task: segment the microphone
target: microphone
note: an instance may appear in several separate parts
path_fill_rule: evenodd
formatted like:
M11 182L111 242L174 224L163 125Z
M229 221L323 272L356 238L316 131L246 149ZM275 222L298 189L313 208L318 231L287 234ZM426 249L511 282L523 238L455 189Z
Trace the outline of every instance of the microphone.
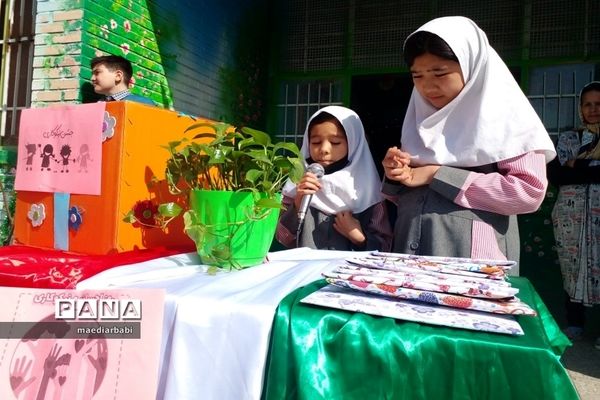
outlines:
M312 194L306 195L301 199L300 207L298 213L298 227L300 228L303 224L307 211L313 195ZM307 168L307 172L313 173L318 179L322 178L324 174L324 170L323 166L318 163L311 163Z

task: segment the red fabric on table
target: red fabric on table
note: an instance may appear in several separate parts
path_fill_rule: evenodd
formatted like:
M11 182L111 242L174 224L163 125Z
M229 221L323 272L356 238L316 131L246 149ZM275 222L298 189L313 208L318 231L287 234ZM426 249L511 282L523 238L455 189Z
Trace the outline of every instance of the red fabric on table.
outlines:
M98 273L113 267L137 263L171 255L194 251L194 249L169 249L163 248L143 249L105 255L87 255L58 250L46 249L20 245L0 247L0 286L60 289L74 289L77 283Z

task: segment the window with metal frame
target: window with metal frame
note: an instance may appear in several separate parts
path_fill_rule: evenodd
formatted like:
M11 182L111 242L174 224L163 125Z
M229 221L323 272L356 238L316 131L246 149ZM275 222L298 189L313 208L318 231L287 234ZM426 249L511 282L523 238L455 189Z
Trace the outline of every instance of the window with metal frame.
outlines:
M278 98L276 116L277 114L276 135L279 139L290 142L294 142L300 146L306 125L311 115L319 109L328 105L342 105L342 80L314 80L312 81L287 81L281 83Z
M532 105L542 120L550 136L555 140L560 132L566 131L576 128L580 122L578 114L578 95L583 86L594 79L595 64L570 64L566 65L532 68L530 76L528 97Z
M0 136L2 136L2 144L16 144L20 115L20 111L30 106L31 100L32 62L33 64L36 2L32 0L7 0L0 3L0 16L3 26L0 38L0 43L2 55L0 69L0 99L1 103L0 116Z

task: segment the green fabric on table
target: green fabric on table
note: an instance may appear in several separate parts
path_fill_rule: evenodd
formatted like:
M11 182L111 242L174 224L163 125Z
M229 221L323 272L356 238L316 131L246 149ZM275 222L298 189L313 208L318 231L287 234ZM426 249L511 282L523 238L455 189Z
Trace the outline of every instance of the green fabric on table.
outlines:
M520 289L519 297L538 312L538 317L517 316L525 336L512 336L441 327L320 307L298 303L302 298L326 285L325 281L319 281L294 291L281 302L277 310L272 331L270 351L266 368L262 399L341 399L345 400L390 399L577 399L578 395L559 359L560 355L570 343L563 334L528 280L524 278L511 278L512 285Z

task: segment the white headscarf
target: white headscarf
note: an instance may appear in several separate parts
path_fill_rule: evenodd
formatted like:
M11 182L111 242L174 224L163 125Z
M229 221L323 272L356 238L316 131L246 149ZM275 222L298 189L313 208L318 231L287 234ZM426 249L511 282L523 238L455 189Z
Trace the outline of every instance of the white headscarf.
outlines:
M596 86L600 85L600 81L593 81L588 83L583 87L579 93L578 111L579 117L582 123L584 129L586 129L595 134L600 134L600 123L591 123L587 122L583 116L582 109L582 104L583 98L582 98L584 90L596 91L596 88L588 89L589 86Z
M415 165L434 164L465 167L484 165L511 158L532 151L544 151L547 163L556 156L552 141L535 111L500 57L490 45L484 32L470 19L463 17L442 17L428 22L417 30L430 32L442 38L450 47L458 58L466 85L456 98L439 110L431 106L414 88L412 93L402 130L402 149L414 156Z
M323 176L320 180L321 188L312 198L310 205L328 214L334 214L340 211L350 210L354 213L359 213L382 200L380 189L380 179L366 140L364 129L361 120L355 112L347 108L339 106L327 106L313 114L307 124L301 149L304 158L310 157L309 138L308 128L312 120L322 112L326 112L334 116L341 124L345 130L348 147L348 164L340 170ZM296 193L296 185L288 180L282 191L285 196L294 197Z

